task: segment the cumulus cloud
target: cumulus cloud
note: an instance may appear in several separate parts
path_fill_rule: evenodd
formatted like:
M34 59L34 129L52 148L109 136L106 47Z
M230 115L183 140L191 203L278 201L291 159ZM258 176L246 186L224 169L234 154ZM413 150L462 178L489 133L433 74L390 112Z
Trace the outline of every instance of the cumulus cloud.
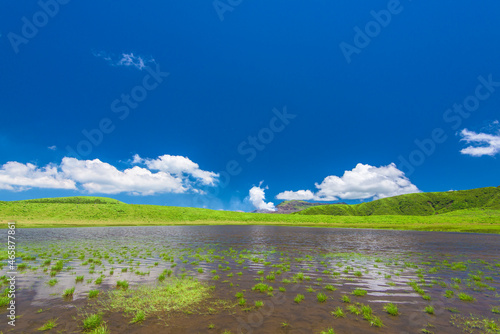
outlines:
M273 202L265 202L265 190L269 188L268 187L262 188L261 186L263 182L261 181L258 186L256 186L252 187L249 191L249 196L248 198L250 202L257 210L266 211L276 211L276 209Z
M51 146L49 146L48 149L51 150L55 151L57 148L57 146L53 145Z
M188 188L183 179L174 176L164 172L154 173L147 169L135 166L131 168L120 171L115 167L98 159L92 160L81 160L65 157L61 164L61 169L64 175L79 183L83 189L91 193L115 194L124 192L139 195L152 195L158 193L182 193L187 192Z
M320 183L314 184L318 191L314 192L309 190L289 191L285 191L278 194L275 198L283 200L305 200L328 201L335 201L341 199L353 200L354 199L377 199L410 193L421 192L418 188L410 182L403 172L398 169L394 163L386 166L376 167L359 163L354 169L344 172L343 176L328 176Z
M281 193L276 196L277 199L290 200L312 200L316 199L316 195L310 190L300 190L296 191L285 191Z
M160 156L156 159L143 159L138 155L134 155L133 159L133 163L143 163L150 169L165 172L180 177L184 175L193 177L193 178L198 180L205 185L214 185L217 179L218 174L208 171L201 170L198 164L185 157L181 156L164 155Z
M64 189L77 189L74 181L67 178L59 172L57 166L50 164L44 167L40 168L35 165L30 163L24 164L12 161L6 163L0 167L0 189L19 191L25 190L32 187L41 188Z
M0 167L0 189L15 190L19 191L31 188L41 188L64 189L83 190L89 193L98 193L107 194L128 193L136 195L152 195L162 193L185 193L189 192L202 193L198 183L204 186L214 186L217 180L217 174L199 169L198 165L184 157L175 157L178 159L183 158L185 163L192 162L190 173L185 172L162 170L155 168L143 167L136 166L121 170L110 164L97 159L91 160L79 160L75 158L64 157L59 165L51 164L44 167L38 167L30 163L24 164L17 162L8 162ZM137 156L142 162L150 160L144 160ZM200 177L202 182L197 182Z
M155 60L151 57L137 56L132 53L123 53L117 57L104 51L94 51L93 54L96 57L103 59L107 62L112 66L118 66L133 67L141 70L147 67L147 63L155 63Z
M479 133L474 132L467 129L463 129L460 133L461 137L462 137L461 141L465 141L465 142L470 145L460 151L462 154L469 155L474 157L489 156L494 156L500 152L500 131L497 132L497 134ZM498 120L492 123L498 126Z

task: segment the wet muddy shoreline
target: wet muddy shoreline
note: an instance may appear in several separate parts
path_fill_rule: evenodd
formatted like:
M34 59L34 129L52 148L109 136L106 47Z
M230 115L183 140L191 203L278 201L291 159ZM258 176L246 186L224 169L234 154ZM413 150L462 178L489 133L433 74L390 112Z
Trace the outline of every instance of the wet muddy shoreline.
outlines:
M24 264L19 272L16 299L19 317L14 329L2 322L0 328L4 333L34 333L51 319L57 325L47 332L80 333L84 331L84 319L98 313L110 333L255 333L319 333L333 327L336 333L416 333L425 330L432 333L459 333L466 329L461 323L472 314L480 320L491 319L493 330L500 316L492 310L500 305L500 235L430 232L330 229L262 226L164 226L160 227L108 227L94 228L22 229L18 230L19 250L18 264ZM128 294L143 286L159 287L166 286L176 280L200 282L194 289L207 290L202 299L181 309L164 312L154 312L145 306L145 319L133 322L141 311L116 302L118 297L131 298ZM118 281L127 281L125 297L116 295ZM389 303L397 306L398 315L391 315L385 309ZM74 293L69 297L62 297L63 292L74 287ZM98 291L97 297L89 298L90 291ZM303 301L295 302L297 295L304 295ZM4 307L0 316L5 319L6 311ZM353 295L359 289L361 296ZM477 328L472 333L482 333Z

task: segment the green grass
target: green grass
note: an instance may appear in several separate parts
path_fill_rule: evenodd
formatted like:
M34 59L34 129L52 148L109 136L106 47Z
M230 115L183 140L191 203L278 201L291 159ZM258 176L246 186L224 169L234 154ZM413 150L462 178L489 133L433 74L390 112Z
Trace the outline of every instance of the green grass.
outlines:
M294 301L295 303L299 303L305 299L304 295L300 294L296 294L298 295L294 298Z
M90 299L95 298L99 295L99 290L90 290L88 294L88 298Z
M57 326L56 319L50 319L52 320L48 320L44 325L37 329L40 331L44 331L49 330Z
M318 293L317 296L317 298L318 302L323 303L324 301L325 303L328 298L325 294L322 293Z
M83 320L83 322L82 327L84 331L89 331L97 329L101 325L103 320L101 315L99 314L92 314L88 316Z
M465 293L460 293L458 296L461 301L471 302L476 301L474 300L476 299L471 296Z
M269 291L271 287L271 286L268 285L264 283L258 283L251 289L254 291L258 291L263 293Z
M375 316L371 316L368 320L370 324L370 326L374 326L379 328L384 326L382 321L379 317Z
M171 278L155 286L142 285L134 289L125 290L121 289L110 291L108 297L110 298L104 302L108 309L115 311L124 311L136 314L141 311L150 314L183 311L187 310L209 297L209 287L193 279Z
M72 297L74 293L75 289L75 287L71 287L73 288L65 289L63 293L63 297Z
M352 294L355 296L365 296L367 293L367 291L363 289L356 288L356 289L352 291Z
M298 214L307 215L326 215L349 216L393 215L428 216L460 210L477 209L500 209L500 187L490 187L469 190L444 192L407 194L354 205L345 205L341 204L314 206L299 212Z
M46 283L50 286L53 286L57 284L58 282L59 281L55 278L51 279Z
M349 296L345 295L343 295L341 299L342 301L342 302L346 303L350 303L350 300Z
M16 220L18 228L29 227L66 227L111 226L162 225L250 225L261 224L293 226L340 227L412 230L500 233L500 188L483 188L464 192L428 193L410 194L359 204L356 215L352 214L340 216L324 208L331 207L339 210L343 205L328 205L316 206L298 213L277 215L257 213L246 213L195 208L159 206L151 205L130 205L106 198L84 197L22 201L0 202L0 227L7 228L7 220ZM429 198L436 209L429 210ZM351 208L357 205L345 206ZM443 206L446 201L449 205ZM321 210L313 212L309 210Z
M124 280L118 280L116 285L117 289L127 290L129 286L129 285L128 281Z
M338 318L345 317L345 313L344 313L342 308L341 307L337 307L333 312L332 310L332 315L333 315Z
M322 334L335 334L335 332L333 328L328 328L327 330L319 332Z
M500 320L496 319L492 319L484 318L477 316L471 314L470 316L452 315L450 321L452 325L460 329L465 333L478 333L495 334L500 333Z
M347 306L347 307L350 313L354 314L355 315L360 315L362 313L360 309L355 305L351 305L353 304Z
M146 316L145 312L141 310L138 310L133 319L132 318L131 323L139 323L145 320L145 316Z
M9 305L10 301L10 298L7 296L0 296L0 307L3 307Z
M89 334L108 334L112 333L110 331L105 324L103 324L93 330L85 333Z
M393 316L395 316L399 315L399 312L397 306L392 303L389 303L384 306L384 310L389 314Z
M426 306L424 310L427 313L433 315L435 311L433 307L433 306L428 305L430 306Z

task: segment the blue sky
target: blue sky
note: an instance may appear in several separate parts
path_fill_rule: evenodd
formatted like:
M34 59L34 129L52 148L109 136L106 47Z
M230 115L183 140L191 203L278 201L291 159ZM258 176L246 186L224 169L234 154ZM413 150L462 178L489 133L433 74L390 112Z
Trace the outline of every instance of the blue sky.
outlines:
M245 210L268 208L286 198L355 203L415 191L443 191L499 185L500 115L500 38L499 3L491 0L474 3L467 1L365 1L351 2L219 1L196 4L184 1L119 1L92 1L44 0L40 1L4 1L1 5L0 52L0 200L82 195L108 196L132 203L206 207L216 209ZM94 139L92 144L84 132Z

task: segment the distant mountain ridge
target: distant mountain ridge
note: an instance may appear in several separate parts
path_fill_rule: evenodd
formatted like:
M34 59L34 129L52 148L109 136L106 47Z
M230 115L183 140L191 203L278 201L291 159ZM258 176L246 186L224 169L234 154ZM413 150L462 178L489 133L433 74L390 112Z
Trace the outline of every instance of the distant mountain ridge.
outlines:
M279 204L276 206L277 210L275 213L279 213L286 214L297 212L303 210L316 206L325 205L324 203L312 203L304 201L298 200L292 200L288 201L284 201ZM341 203L337 203L331 204L329 205L347 204L343 202Z
M27 200L15 201L22 203L53 203L76 204L124 204L124 203L115 199L105 197L83 196L76 196L72 197L64 197L48 198L44 198Z
M456 191L409 194L386 198L364 203L350 205L344 204L324 205L320 205L308 208L295 213L302 215L320 215L353 216L390 215L403 215L426 216L467 209L489 209L500 210L500 187L488 187L468 190Z

